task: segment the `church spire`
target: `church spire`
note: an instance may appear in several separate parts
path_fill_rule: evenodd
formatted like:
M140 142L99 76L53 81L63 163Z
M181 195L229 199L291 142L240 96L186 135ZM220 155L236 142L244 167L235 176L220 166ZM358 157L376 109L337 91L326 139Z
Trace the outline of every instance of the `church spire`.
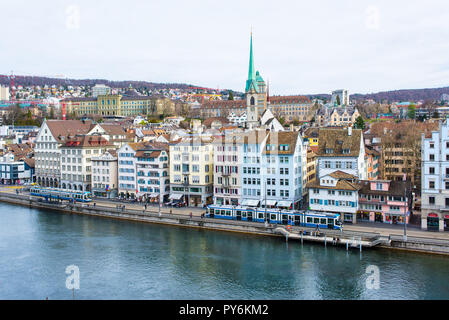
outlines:
M256 72L255 71L254 65L253 50L252 37L252 33L251 31L250 46L250 54L249 65L248 78L246 84L246 91L247 93L250 89L251 88L251 84L254 84L254 88L257 92Z
M250 46L250 54L249 65L248 80L255 80L255 72L254 63L253 52L252 37L252 33L251 31Z

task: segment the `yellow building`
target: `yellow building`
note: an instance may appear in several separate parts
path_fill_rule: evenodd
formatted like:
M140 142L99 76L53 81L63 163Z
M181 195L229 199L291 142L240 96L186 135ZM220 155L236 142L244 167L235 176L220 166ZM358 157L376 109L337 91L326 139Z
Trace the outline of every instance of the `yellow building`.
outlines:
M169 199L174 202L179 202L184 203L190 206L202 206L213 202L213 138L199 137L188 137L170 144L169 150L170 162L170 195Z
M66 110L66 114L70 114L74 113L78 116L89 115L114 116L134 116L143 114L147 115L162 114L175 114L175 103L166 97L160 96L142 96L134 89L131 88L122 94L99 95L95 98L91 97L64 99L61 103L65 103Z

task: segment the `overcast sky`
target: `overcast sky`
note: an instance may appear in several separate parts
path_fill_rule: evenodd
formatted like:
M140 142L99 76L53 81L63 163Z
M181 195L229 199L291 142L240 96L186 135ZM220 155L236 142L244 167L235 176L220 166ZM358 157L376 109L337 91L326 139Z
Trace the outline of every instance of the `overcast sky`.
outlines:
M335 89L346 88L352 93L366 93L391 90L449 86L449 0L396 0L392 1L362 0L269 0L226 0L168 0L84 1L80 0L60 1L0 0L0 74L9 73L13 70L15 74L55 76L60 75L75 79L98 78L113 80L137 80L188 83L215 88L243 91L248 70L250 32L253 28L255 67L270 84L270 95L328 93Z

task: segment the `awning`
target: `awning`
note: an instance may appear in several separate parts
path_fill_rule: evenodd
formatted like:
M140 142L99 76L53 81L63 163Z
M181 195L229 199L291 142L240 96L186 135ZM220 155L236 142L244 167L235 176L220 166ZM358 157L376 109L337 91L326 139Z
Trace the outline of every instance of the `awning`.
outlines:
M169 199L172 200L180 200L183 196L183 194L170 194Z
M244 200L243 200L241 205L244 206L258 206L259 202L260 202L259 200L251 199L246 199Z
M263 203L263 206L265 206L265 202L266 202L266 205L269 206L275 206L276 204L276 200L267 200L265 201L265 200L261 203Z
M292 201L279 201L277 204L278 207L282 207L289 208L292 206Z
M257 207L258 206L260 201L258 200L248 200L248 204L246 205L251 206Z
M148 196L151 198L155 198L159 197L159 194L154 194L154 193Z

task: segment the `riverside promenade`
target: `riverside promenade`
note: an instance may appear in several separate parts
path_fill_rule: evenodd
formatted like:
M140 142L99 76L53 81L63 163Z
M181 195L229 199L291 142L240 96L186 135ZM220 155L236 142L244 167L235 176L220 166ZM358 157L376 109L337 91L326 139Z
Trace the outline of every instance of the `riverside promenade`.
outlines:
M328 245L336 245L345 246L347 250L351 248L373 247L375 246L430 253L449 254L449 233L441 232L430 232L408 227L407 232L407 242L403 238L403 227L387 225L373 225L369 223L363 223L355 225L344 225L343 231L323 229L317 236L313 228L295 226L288 230L282 225L266 225L262 223L204 218L200 216L205 212L205 208L192 208L188 207L180 208L162 207L159 215L159 209L157 205L147 205L146 211L142 203L100 199L94 199L90 204L82 203L72 204L66 201L58 203L49 203L32 196L27 192L16 187L0 187L0 201L8 202L26 206L57 210L71 213L91 215L117 219L138 221L207 229L283 237L287 240L294 240L318 242Z

